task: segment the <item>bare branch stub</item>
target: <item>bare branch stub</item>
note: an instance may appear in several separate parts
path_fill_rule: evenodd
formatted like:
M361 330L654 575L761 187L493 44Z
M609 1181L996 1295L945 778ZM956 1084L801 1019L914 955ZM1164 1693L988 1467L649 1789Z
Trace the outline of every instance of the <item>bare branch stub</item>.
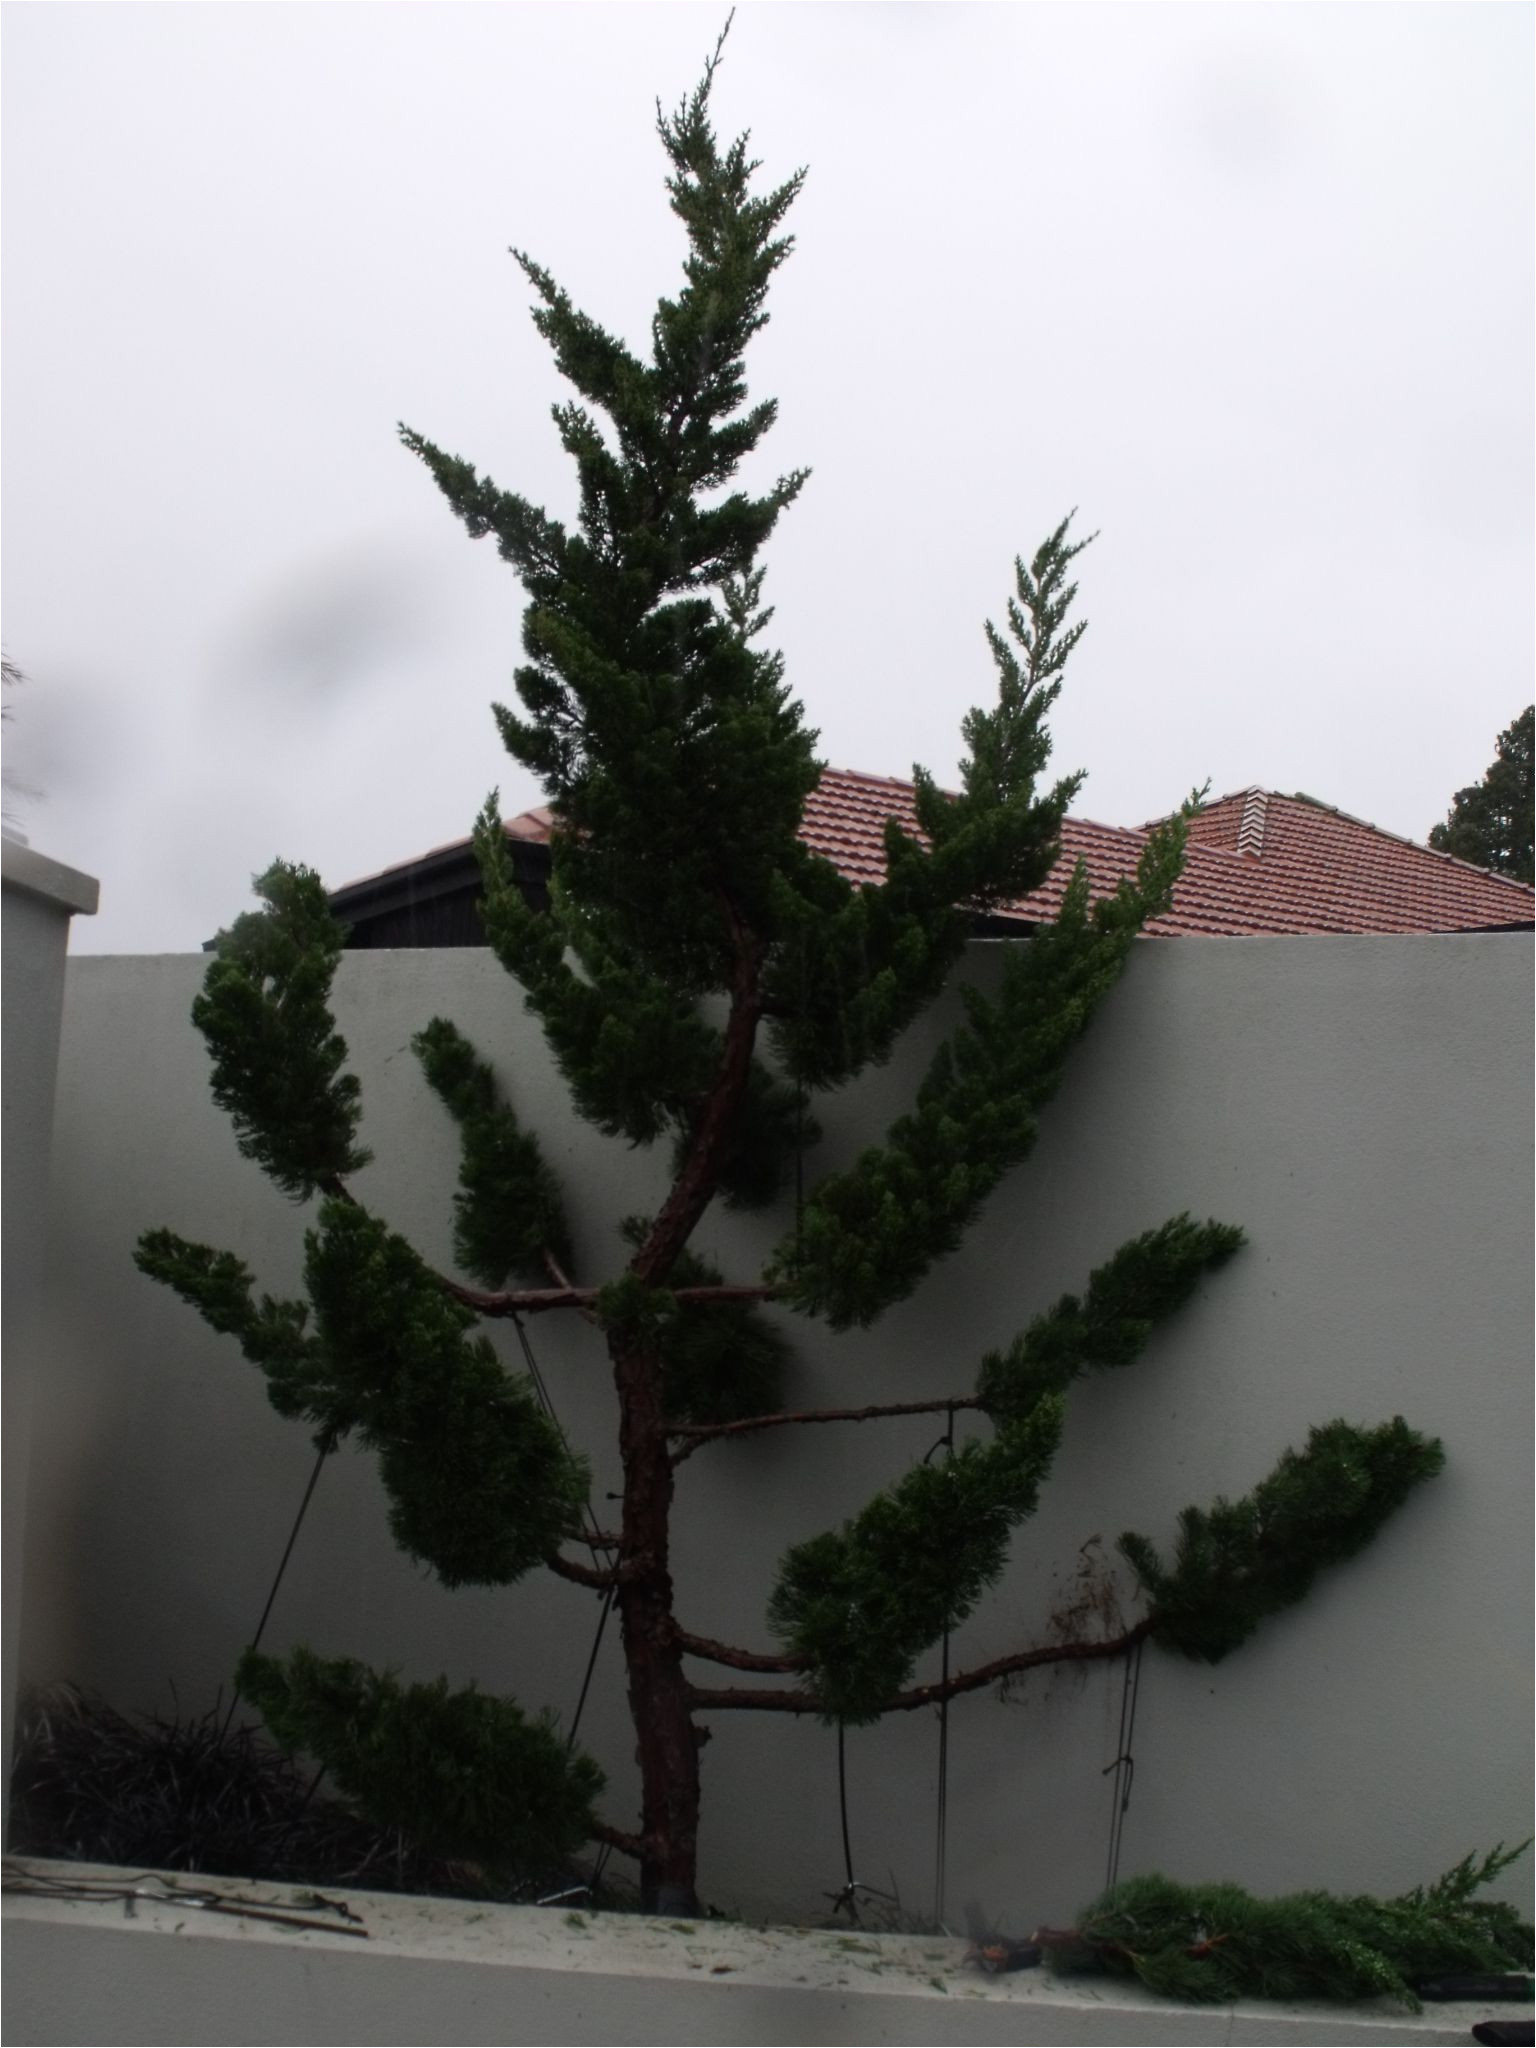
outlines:
M616 1586L623 1576L622 1566L598 1570L555 1553L543 1560L549 1570L560 1577L593 1590L606 1592Z

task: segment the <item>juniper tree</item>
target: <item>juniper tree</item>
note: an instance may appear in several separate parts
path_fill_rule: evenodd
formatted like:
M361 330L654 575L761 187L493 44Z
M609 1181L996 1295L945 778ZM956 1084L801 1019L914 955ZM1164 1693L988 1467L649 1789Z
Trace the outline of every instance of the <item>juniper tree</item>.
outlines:
M341 941L315 874L279 863L257 884L263 905L222 934L194 1013L242 1149L313 1214L305 1239L307 1301L262 1296L239 1257L153 1231L137 1255L263 1369L273 1404L333 1444L350 1432L378 1453L396 1541L449 1585L507 1583L540 1568L617 1603L643 1794L637 1826L597 1817L597 1769L514 1702L389 1681L341 1659L246 1657L238 1682L286 1742L318 1755L375 1817L492 1864L599 1839L634 1855L648 1906L694 1910L701 1709L811 1714L851 1724L960 1695L1051 1660L1119 1656L1144 1639L1215 1660L1369 1536L1441 1454L1403 1425L1327 1425L1243 1502L1190 1511L1173 1561L1126 1539L1150 1606L1133 1628L1100 1643L1035 1645L937 1684L914 1685L917 1661L995 1582L1049 1472L1072 1383L1085 1372L1124 1367L1243 1241L1238 1227L1179 1215L1131 1241L931 1410L971 1410L981 1432L945 1465L910 1469L843 1525L792 1547L765 1602L777 1649L759 1652L693 1635L675 1607L670 1562L675 1468L725 1436L912 1411L913 1403L787 1414L778 1391L785 1310L830 1333L869 1324L919 1286L1030 1147L1066 1060L1181 871L1184 814L1151 833L1134 877L1095 902L1079 867L1053 926L1007 950L994 992L963 988L964 1018L933 1058L910 1109L851 1165L809 1186L796 1223L753 1277L721 1275L689 1243L712 1202L762 1209L779 1194L812 1127L806 1103L882 1060L960 965L976 910L1027 895L1051 873L1078 775L1047 781L1049 713L1084 625L1073 617L1080 540L1063 520L1016 572L1002 627L987 626L997 694L968 717L958 793L916 771L917 833L886 825L884 882L854 887L797 835L820 764L778 656L763 647L762 549L807 477L794 469L756 496L735 479L775 420L773 400L749 403L743 357L792 242L783 228L802 176L759 190L745 138L722 146L709 116L717 49L697 90L657 123L688 251L680 289L658 303L644 355L577 309L546 268L520 253L539 330L575 395L553 417L579 481L579 517L568 526L411 429L401 429L471 537L491 538L527 592L516 708L495 708L506 750L541 780L556 819L548 911L530 908L514 879L494 796L476 825L486 935L541 1025L577 1112L617 1141L670 1148L669 1189L654 1214L623 1220L628 1256L617 1273L573 1277L559 1185L485 1055L440 1017L415 1040L424 1076L463 1135L453 1273L438 1272L354 1195L360 1096L328 1006ZM591 1318L611 1360L624 1488L616 1531L581 1533L587 1470L479 1328L486 1321L554 1310ZM753 1684L704 1684L708 1664L754 1676Z

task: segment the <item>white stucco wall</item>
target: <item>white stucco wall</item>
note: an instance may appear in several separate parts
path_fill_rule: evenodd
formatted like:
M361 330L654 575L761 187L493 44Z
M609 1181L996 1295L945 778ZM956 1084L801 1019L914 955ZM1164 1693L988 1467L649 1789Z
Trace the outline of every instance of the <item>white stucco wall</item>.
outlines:
M3 1394L4 1522L3 1733L0 1750L8 1778L15 1698L25 1519L35 1382L41 1369L37 1341L45 1242L44 1225L66 955L72 916L97 909L97 883L7 836L0 843L0 941L4 964L3 1046L3 1126L0 1131L5 1180L3 1216Z
M840 1339L799 1323L792 1402L830 1406L968 1390L977 1360L1131 1235L1185 1208L1243 1223L1253 1242L1134 1368L1077 1388L1057 1472L1003 1585L956 1642L956 1662L975 1663L1041 1636L1090 1539L1133 1527L1166 1541L1181 1505L1247 1489L1313 1422L1405 1417L1446 1440L1450 1464L1365 1554L1215 1670L1147 1653L1121 1871L1390 1892L1433 1875L1468 1849L1524 1834L1529 1804L1530 943L1502 937L1144 942L1048 1113L1034 1158L1000 1189L965 1248L874 1330ZM158 1223L241 1252L275 1292L295 1288L304 1218L243 1161L207 1095L205 1054L186 1018L203 959L82 958L69 971L50 1232L51 1367L35 1435L23 1656L28 1672L98 1686L119 1706L201 1706L224 1684L257 1617L312 1462L306 1432L273 1416L254 1369L130 1263L138 1231ZM357 1191L433 1255L446 1260L455 1140L409 1054L409 1035L438 1010L453 1016L497 1064L566 1181L582 1278L612 1269L615 1219L657 1202L664 1164L576 1125L515 990L486 952L350 954L337 977L338 1014L365 1089L365 1137L378 1154ZM371 1460L347 1449L327 1468L266 1639L499 1687L569 1715L589 1648L592 1597L557 1581L448 1595L392 1550ZM949 1904L1014 1928L1067 1916L1102 1884L1122 1672L1035 1677L1010 1704L981 1693L951 1709ZM767 1435L700 1453L679 1472L676 1560L683 1625L764 1648L763 1603L783 1545L841 1518L934 1441L931 1420ZM810 1721L716 1713L705 1759L704 1892L727 1908L813 1911L842 1881L833 1736ZM925 1914L933 1895L936 1724L924 1713L849 1734L851 1822L858 1875ZM566 1428L593 1452L598 1496L616 1483L611 1395L598 1336L576 1321L543 1318L532 1335ZM901 1104L942 1020L919 1025L899 1059L825 1107L824 1162L845 1158ZM614 1630L580 1734L610 1773L609 1817L631 1821L634 1777ZM743 1277L783 1219L723 1217L700 1241Z

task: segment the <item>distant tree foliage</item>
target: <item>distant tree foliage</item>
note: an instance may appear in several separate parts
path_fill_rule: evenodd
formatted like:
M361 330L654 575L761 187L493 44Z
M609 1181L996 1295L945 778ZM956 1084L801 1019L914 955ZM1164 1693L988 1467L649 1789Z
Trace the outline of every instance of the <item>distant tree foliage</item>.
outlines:
M1533 880L1533 722L1536 706L1529 706L1496 740L1496 757L1481 782L1457 791L1446 820L1432 829L1428 841L1433 848L1529 885Z
M7 761L0 773L0 788L4 791L0 804L0 820L6 836L25 843L26 836L21 827L20 802L39 800L41 792L19 777ZM29 680L20 667L7 656L0 656L0 723L9 726L14 718L13 692Z

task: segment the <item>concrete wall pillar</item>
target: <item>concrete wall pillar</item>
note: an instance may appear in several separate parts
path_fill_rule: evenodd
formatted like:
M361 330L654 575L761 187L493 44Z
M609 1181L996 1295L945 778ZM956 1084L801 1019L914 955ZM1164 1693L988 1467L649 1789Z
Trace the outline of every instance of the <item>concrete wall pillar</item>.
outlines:
M8 1786L16 1697L23 1545L35 1386L38 1375L47 1191L67 949L71 916L96 912L98 882L11 839L0 841L3 864L3 941L5 986L3 1013L3 1146L6 1178L3 1217L3 1427L4 1761Z

